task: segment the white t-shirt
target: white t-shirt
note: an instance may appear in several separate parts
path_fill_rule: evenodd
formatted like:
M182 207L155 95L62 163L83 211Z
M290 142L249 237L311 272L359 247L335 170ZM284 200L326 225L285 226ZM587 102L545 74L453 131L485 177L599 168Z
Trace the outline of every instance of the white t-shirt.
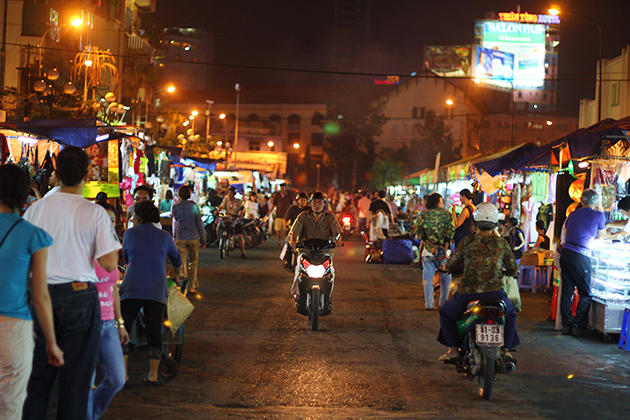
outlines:
M94 260L121 248L109 217L103 208L85 199L81 195L59 192L32 204L24 215L24 219L45 230L53 239L53 245L49 248L47 264L48 284L61 284L75 281L90 282L97 282L94 266Z
M248 200L244 202L245 212L245 218L251 219L256 218L258 217L259 213L258 214L259 207L258 203L255 201Z
M359 210L359 218L367 218L367 214L372 201L368 198L367 197L363 197L358 201L357 205Z

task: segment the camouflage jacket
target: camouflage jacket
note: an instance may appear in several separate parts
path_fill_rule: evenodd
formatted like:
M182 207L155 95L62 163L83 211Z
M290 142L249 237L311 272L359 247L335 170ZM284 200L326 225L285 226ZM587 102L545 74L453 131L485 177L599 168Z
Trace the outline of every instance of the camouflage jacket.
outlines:
M435 245L443 246L450 243L453 239L455 228L452 214L446 210L439 207L434 209L430 209L420 213L415 223L415 234L423 243L429 252L435 254Z
M507 241L503 238L492 236L482 236L478 234L473 234L462 239L453 255L446 263L445 269L454 274L463 274L457 293L464 294L481 293L499 290L503 288L503 267L505 266L505 275L514 276L518 273L518 268L513 254Z

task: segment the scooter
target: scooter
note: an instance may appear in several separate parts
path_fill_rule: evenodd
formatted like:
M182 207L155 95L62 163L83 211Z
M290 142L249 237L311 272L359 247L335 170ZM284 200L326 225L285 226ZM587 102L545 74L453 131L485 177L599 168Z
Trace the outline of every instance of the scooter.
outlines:
M329 251L335 248L335 243L331 241L319 239L310 239L304 241L297 245L297 249L300 253L299 264L298 285L299 289L298 312L309 317L312 330L314 331L318 330L320 316L328 315L332 309L332 305L330 294L333 285L332 258Z
M343 231L343 238L344 242L346 240L352 235L353 231L354 218L352 214L348 213L342 213L341 216L341 224Z
M491 394L496 372L511 374L516 370L516 360L502 349L504 342L504 326L507 310L505 304L502 300L490 299L480 299L469 304L463 317L457 323L461 344L461 356L444 361L447 364L454 364L458 373L465 373L469 380L478 379L479 393L483 399L489 399Z

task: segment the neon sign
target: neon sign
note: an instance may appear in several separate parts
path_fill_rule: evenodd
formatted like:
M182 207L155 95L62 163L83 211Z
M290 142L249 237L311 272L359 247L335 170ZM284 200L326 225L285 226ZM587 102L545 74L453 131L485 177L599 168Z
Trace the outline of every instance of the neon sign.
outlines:
M511 22L530 23L539 24L560 24L560 20L559 16L549 15L543 15L524 13L506 12L502 12L497 14L500 21Z
M374 79L375 84L380 85L384 84L391 85L400 84L400 77L398 76L387 76L387 79Z

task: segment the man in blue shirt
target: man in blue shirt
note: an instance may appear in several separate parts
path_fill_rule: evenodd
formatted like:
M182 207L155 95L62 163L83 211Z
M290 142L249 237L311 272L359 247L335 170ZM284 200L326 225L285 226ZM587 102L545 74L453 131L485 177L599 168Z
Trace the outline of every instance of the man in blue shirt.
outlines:
M588 321L588 315L592 299L591 284L592 274L591 255L596 239L605 238L605 217L601 210L601 202L599 194L593 189L587 189L582 194L581 201L582 207L569 214L564 226L565 232L565 238L562 243L560 262L562 282L561 311L563 328L562 335L585 336ZM577 288L580 296L575 318L573 316L571 307L575 288Z

